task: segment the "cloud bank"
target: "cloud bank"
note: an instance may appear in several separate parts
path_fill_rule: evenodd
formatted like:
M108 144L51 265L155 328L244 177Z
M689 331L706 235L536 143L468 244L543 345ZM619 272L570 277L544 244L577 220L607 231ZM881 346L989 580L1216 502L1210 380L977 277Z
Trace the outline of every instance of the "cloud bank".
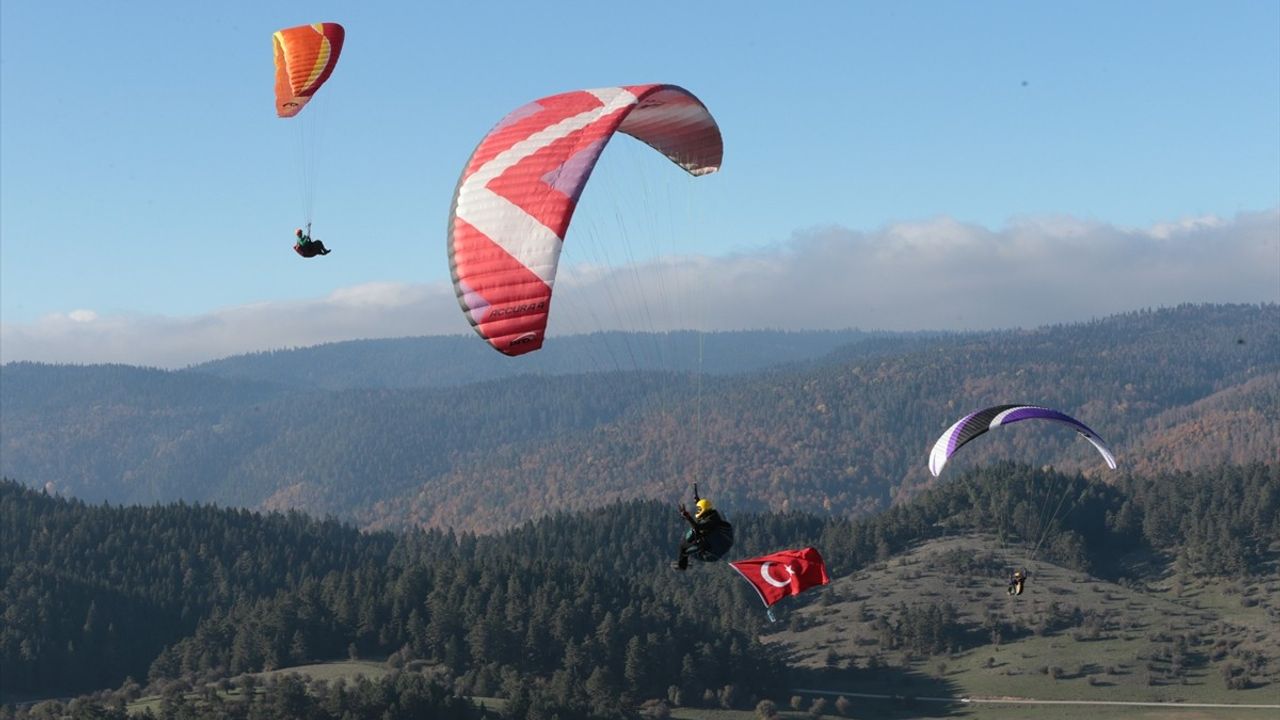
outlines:
M800 232L781 245L720 257L671 257L632 266L602 267L585 264L562 266L552 313L553 335L608 329L655 330L694 328L713 330L777 328L794 329L974 330L1079 321L1125 311L1190 302L1280 302L1280 208L1226 218L1204 217L1131 229L1066 217L1020 219L997 231L943 217L864 233L834 226ZM108 315L81 308L26 323L0 325L0 361L114 362L171 368L239 353L352 339L469 333L448 282L424 284L372 283L341 289L319 299L245 305L191 317Z
M468 328L460 316L451 285L410 285L398 283L371 283L340 289L320 299L250 304L190 317L134 315L101 315L85 308L48 316L27 324L0 325L0 361L30 360L59 363L121 363L172 368L241 353L320 344L353 339L460 333Z

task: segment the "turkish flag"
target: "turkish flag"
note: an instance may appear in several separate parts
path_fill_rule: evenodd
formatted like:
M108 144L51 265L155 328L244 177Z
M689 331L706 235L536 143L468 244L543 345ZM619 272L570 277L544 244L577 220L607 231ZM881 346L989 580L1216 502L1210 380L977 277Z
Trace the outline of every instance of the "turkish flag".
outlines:
M728 563L754 587L767 608L783 598L798 594L808 588L829 583L823 559L817 549L810 547L797 550L786 550L760 557L741 560Z

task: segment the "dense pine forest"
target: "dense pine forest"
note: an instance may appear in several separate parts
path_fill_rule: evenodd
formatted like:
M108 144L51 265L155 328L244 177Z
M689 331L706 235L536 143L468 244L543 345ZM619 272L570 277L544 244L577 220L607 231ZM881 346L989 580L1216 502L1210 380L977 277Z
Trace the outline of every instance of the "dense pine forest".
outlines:
M917 336L779 333L707 335L707 364L698 365L696 336L675 334L661 353L668 362L599 363L588 373L571 374L577 363L553 370L521 357L488 380L456 388L432 375L431 368L464 338L353 343L235 358L180 372L111 366L78 367L12 364L0 368L0 472L20 482L96 502L207 502L265 510L297 508L312 514L338 516L366 529L423 527L494 531L562 510L588 509L604 501L647 498L669 501L697 478L740 511L802 509L839 517L860 517L909 498L934 483L924 464L928 448L940 432L963 413L991 404L1026 401L1062 409L1097 429L1121 457L1124 468L1145 475L1274 459L1280 413L1280 305L1190 305L1029 330ZM948 474L1005 457L1098 476L1105 471L1087 444L1059 428L1021 426L993 434L958 457ZM588 338L565 338L565 352L592 347ZM768 357L793 363L762 369Z
M408 718L418 711L459 718L475 711L454 696L501 696L508 717L604 717L629 715L644 704L750 708L768 697L786 697L789 657L758 638L772 629L752 591L724 565L698 566L683 575L667 568L681 525L671 505L648 501L613 502L588 512L555 514L493 536L448 531L362 532L340 521L185 504L127 508L58 498L6 480L0 487L4 541L0 547L0 660L5 698L72 695L113 688L117 691L78 703L108 717L143 691L166 694L162 717L339 717L357 707ZM1280 539L1280 465L1255 463L1148 475L1126 474L1106 485L1080 475L1010 463L980 467L874 517L855 521L805 513L731 514L740 538L734 557L811 544L821 547L833 576L845 576L931 538L963 532L991 533L1010 543L1041 546L1045 558L1098 578L1119 577L1127 557L1147 554L1179 565L1184 572L1208 577L1249 575L1269 567ZM278 678L258 688L247 673L340 658L372 658L405 672L351 686L306 686ZM924 651L978 641L946 615L922 611L905 614L897 633ZM231 678L251 692L239 703L220 696L192 703L184 692ZM823 599L821 589L782 609L793 608ZM54 712L49 704L6 714Z

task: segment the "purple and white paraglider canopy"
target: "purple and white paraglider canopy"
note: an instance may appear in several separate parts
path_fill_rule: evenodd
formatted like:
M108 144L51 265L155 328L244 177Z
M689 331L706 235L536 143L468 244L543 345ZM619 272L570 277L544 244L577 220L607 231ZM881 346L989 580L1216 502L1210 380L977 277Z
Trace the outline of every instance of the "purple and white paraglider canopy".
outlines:
M1039 406L1013 404L995 406L966 415L950 427L935 443L929 456L929 467L933 476L938 476L949 459L965 444L992 429L1015 422L1032 419L1053 421L1069 426L1089 441L1101 454L1109 467L1114 470L1117 466L1114 456L1097 434L1081 422L1059 411Z

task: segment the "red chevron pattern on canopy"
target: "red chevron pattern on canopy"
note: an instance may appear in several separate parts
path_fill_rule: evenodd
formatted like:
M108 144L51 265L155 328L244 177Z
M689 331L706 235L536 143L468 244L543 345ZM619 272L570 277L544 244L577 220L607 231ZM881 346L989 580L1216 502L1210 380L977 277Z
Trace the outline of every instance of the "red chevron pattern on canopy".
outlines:
M560 251L579 197L603 149L616 132L626 133L650 146L696 177L719 170L724 152L719 128L705 106L690 92L674 85L650 84L568 92L539 99L508 114L482 140L467 163L455 192L448 231L450 267L459 303L475 331L498 351L514 356L537 350L543 343Z

